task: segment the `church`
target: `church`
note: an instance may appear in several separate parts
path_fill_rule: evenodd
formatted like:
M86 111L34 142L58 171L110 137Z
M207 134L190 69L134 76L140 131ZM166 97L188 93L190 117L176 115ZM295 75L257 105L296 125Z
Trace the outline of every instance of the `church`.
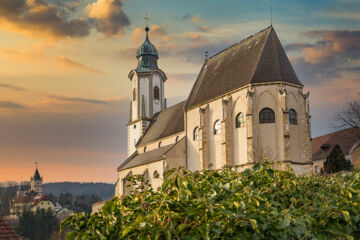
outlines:
M145 27L145 40L136 52L137 66L128 75L132 88L132 99L130 105L130 119L127 125L128 158L118 167L118 179L115 189L115 195L120 196L130 192L126 178L128 176L141 174L156 191L162 184L161 176L169 169L181 166L192 171L201 171L207 169L220 169L224 167L232 167L238 171L242 171L261 161L270 162L274 168L281 169L292 168L297 175L312 174L313 170L310 117L309 108L309 93L303 93L303 85L298 78L278 38L272 25L257 33L229 47L206 59L186 100L168 108L165 96L166 74L158 65L159 54L156 48L150 41L150 27Z

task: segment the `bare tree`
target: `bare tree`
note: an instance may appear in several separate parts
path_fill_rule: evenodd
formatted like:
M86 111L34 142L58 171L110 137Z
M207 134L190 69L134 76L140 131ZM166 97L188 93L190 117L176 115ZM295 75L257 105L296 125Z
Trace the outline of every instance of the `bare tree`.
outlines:
M355 138L356 136L356 139L360 140L360 100L353 100L355 101L348 102L342 110L335 114L335 117L332 125L338 130L342 130L350 128L354 128L353 133Z

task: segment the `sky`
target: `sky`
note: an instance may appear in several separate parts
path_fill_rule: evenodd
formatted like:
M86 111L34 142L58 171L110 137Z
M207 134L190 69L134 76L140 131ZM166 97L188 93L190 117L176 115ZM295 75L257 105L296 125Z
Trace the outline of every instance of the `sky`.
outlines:
M150 39L156 46L160 56L158 65L169 77L164 87L169 106L186 99L204 60L206 50L211 55L269 26L271 21L270 5L272 8L272 23L300 80L304 85L304 92L310 91L310 108L312 119L312 138L334 131L331 125L334 114L343 108L346 102L360 98L360 0L319 0L315 1L277 0L180 0L176 1L158 0L0 0L0 182L28 180L33 173L36 161L45 182L65 181L100 182L114 183L116 179L116 168L126 157L126 124L129 120L130 82L127 74L138 64L135 55L137 47L144 41L145 11L150 17Z

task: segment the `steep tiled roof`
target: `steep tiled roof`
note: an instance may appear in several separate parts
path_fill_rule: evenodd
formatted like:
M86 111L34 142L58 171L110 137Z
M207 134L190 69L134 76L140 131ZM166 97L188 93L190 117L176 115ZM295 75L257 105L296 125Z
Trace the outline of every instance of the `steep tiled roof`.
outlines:
M313 160L317 160L326 158L330 153L333 147L337 145L339 145L344 154L348 154L353 145L356 143L356 139L355 128L349 128L344 130L338 131L321 136L312 139L312 156Z
M157 148L153 150L139 154L138 153L137 151L133 154L121 164L118 168L118 170L123 170L142 165L147 164L158 161L164 159L164 154L176 144L172 144L163 147Z
M183 108L186 101L183 101L158 113L153 117L152 121L143 136L138 143L136 147L141 147L147 144L169 136L179 133L184 131L184 113Z
M297 77L276 34L272 25L256 34L222 51L210 58L206 60L202 68L185 105L186 109L193 107L221 95L232 91L242 87L248 84L255 83L276 82L280 81L302 86L302 84Z
M0 240L19 240L21 239L15 232L7 222L0 216Z

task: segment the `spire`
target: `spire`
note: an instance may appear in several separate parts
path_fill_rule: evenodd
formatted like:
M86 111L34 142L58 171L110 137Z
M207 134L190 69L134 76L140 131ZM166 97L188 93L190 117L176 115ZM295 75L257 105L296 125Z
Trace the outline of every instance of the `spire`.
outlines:
M36 168L33 176L33 180L42 180L39 173L38 169L37 162L35 162Z

